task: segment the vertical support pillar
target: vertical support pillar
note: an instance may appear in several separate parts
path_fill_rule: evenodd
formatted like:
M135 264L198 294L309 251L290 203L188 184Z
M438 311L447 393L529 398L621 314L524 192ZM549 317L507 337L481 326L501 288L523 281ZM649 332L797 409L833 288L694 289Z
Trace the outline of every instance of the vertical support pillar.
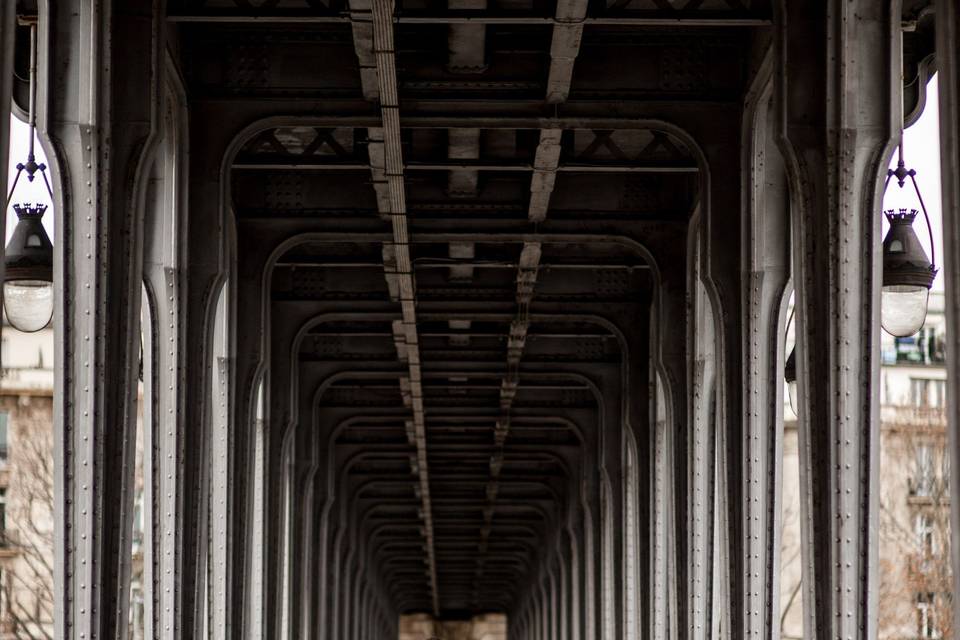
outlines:
M600 525L599 547L601 562L600 580L601 636L602 640L612 640L624 637L624 526L622 469L623 465L623 431L627 426L624 412L622 371L619 366L605 368L599 381L602 398L601 412L597 440L600 461L599 478L601 500L597 515Z
M301 511L299 530L301 534L298 540L299 552L299 588L297 598L297 615L294 619L299 629L298 636L305 640L312 639L313 591L316 580L315 572L316 560L314 556L316 549L317 530L315 525L318 521L316 515L323 503L316 498L317 475L323 461L319 458L321 433L319 429L313 428L307 434L310 463L301 486L302 497L299 502Z
M688 445L687 430L689 405L687 397L689 386L687 375L688 281L684 270L675 268L660 270L651 310L650 348L656 397L651 417L657 426L650 436L654 460L650 467L650 481L654 498L651 502L649 568L652 578L652 593L647 634L654 640L673 640L686 637L685 617L679 616L678 603L686 603L690 592L688 528L689 512L687 505L689 464L687 458ZM654 257L658 265L686 265L690 261L685 232L679 232L662 245L672 247L672 252L659 254Z
M10 132L9 126L10 120L6 105L10 105L12 100L14 47L16 27L15 2L8 2L0 6L0 105L4 105L0 117L0 167L4 168L0 173L0 193L5 200L9 188L6 167L10 166L9 162ZM0 213L0 237L6 239L6 210ZM0 259L0 281L2 281L4 274L4 261ZM4 247L0 249L0 258L4 256L5 240Z
M223 628L213 630L217 638L236 637L242 624L240 601L232 588L236 545L243 545L246 540L236 537L236 512L233 501L237 463L234 447L234 430L228 427L227 456L217 464L225 476L224 490L215 503L210 505L212 475L210 462L212 453L211 433L214 374L215 321L218 301L223 292L230 303L224 310L225 336L232 336L234 291L229 278L230 250L234 237L234 228L224 209L221 164L232 135L231 127L215 110L191 105L190 116L189 149L188 230L180 230L186 242L182 294L182 347L184 356L183 423L177 426L178 463L174 476L168 480L175 490L163 496L177 515L176 537L173 554L163 559L165 576L174 586L173 605L162 612L168 621L162 630L173 638L198 637L203 629L205 608L210 604L222 610ZM224 545L220 566L214 565L217 580L229 586L228 593L216 593L206 585L209 578L207 559L210 552L210 516L216 521L226 518L228 513L235 517L217 532L217 545ZM229 385L233 379L233 362L228 362L229 369L223 373ZM231 401L224 417L232 424L233 409Z
M561 528L557 536L555 553L559 574L559 594L557 614L558 618L559 640L569 640L569 619L571 604L569 598L569 566L567 553L566 534L565 528Z
M159 264L149 264L145 276L155 304L156 320L150 340L145 340L144 369L145 375L144 406L150 408L150 419L145 421L145 435L149 434L151 446L144 449L144 469L149 469L152 479L148 494L151 507L151 552L155 555L157 571L150 606L156 612L159 634L176 626L171 613L175 612L176 572L172 559L177 555L177 513L174 500L167 497L177 495L178 454L183 422L183 386L182 317L180 311L181 284L177 269Z
M789 215L784 168L777 149L772 104L772 54L764 62L748 95L743 126L743 190L745 205L741 228L743 236L743 307L741 312L743 344L743 434L739 460L733 463L743 471L739 485L740 498L737 522L730 522L731 556L731 609L740 611L743 637L747 640L762 640L775 636L779 612L781 470L783 425L783 392L785 291L789 281Z
M687 475L687 492L677 495L677 499L684 501L686 510L686 545L687 599L679 601L683 616L681 631L687 633L686 640L706 640L710 634L713 609L713 562L716 432L719 428L716 418L716 402L718 343L722 344L724 336L716 331L714 307L703 284L700 269L694 269L693 296L694 316L691 320L689 329L692 335L690 345L689 381L690 385L688 423L685 427L687 446L685 452ZM701 249L705 243L704 238L698 237Z
M791 185L797 313L801 498L806 627L809 638L853 640L875 638L877 631L878 403L879 365L880 208L883 180L900 111L899 19L892 9L900 3L872 0L780 1L777 9L778 47L777 74L781 144Z
M583 594L582 565L577 524L581 516L582 512L576 505L572 505L567 525L570 565L570 640L583 640ZM571 496L577 496L579 492L579 483L577 483Z
M670 474L672 467L672 439L668 428L666 398L658 376L654 376L654 381L651 385L651 396L656 398L651 414L651 421L654 427L650 436L652 452L652 463L649 468L649 480L651 487L652 498L649 504L650 537L648 546L650 581L652 594L649 604L649 613L645 627L648 637L654 640L667 640L667 630L675 625L668 625L668 617L671 589L669 578L672 573L669 569L671 559L675 556L671 506L673 501Z
M157 127L159 24L152 1L115 3L92 1L73 5L41 2L40 58L42 65L39 121L41 132L51 139L58 155L50 161L54 172L57 239L55 264L57 341L54 416L56 502L55 509L56 637L67 639L114 639L126 633L130 565L135 457L136 381L139 357L142 267L141 251L146 160L150 157Z
M743 384L743 237L739 222L742 218L741 129L743 116L738 111L715 115L712 129L701 136L709 176L700 226L700 278L703 293L693 298L703 306L696 309L694 348L695 376L693 394L699 406L692 408L691 423L700 433L696 451L695 468L689 473L701 486L691 487L691 493L699 499L699 508L693 513L694 525L700 528L696 562L701 565L693 585L698 590L694 624L690 631L694 640L709 637L719 623L731 629L742 628L743 606L742 595L742 524L738 516L742 510L746 470L742 465L745 437L743 422L744 389ZM724 502L732 510L728 515L723 508Z
M550 640L549 629L548 603L547 580L545 567L541 566L540 573L537 583L538 621L540 640Z
M269 343L269 389L270 423L265 438L265 509L266 525L265 534L264 620L266 631L286 640L280 629L287 622L292 622L294 611L290 606L289 596L294 596L292 559L294 535L292 531L297 513L294 495L298 490L298 468L296 452L311 415L298 415L299 407L292 406L290 392L293 384L291 358L293 358L291 337L297 334L302 319L286 318L270 309L269 325L266 329ZM335 614L341 621L348 620L342 608L350 602L349 591L333 592L339 603L335 608ZM244 238L244 247L257 243L251 235ZM263 304L273 305L268 296ZM335 629L331 637L341 638ZM288 623L286 629L294 628Z
M595 426L586 431L583 463L585 470L581 492L581 533L583 589L583 614L584 640L603 640L603 599L602 595L603 585L601 570L603 556L602 523L604 507L601 497L598 450L589 444L596 438Z
M548 556L547 561L550 563L548 572L549 592L548 614L550 626L550 634L551 640L559 640L558 623L559 603L558 584L554 560Z
M210 518L208 536L209 543L208 600L210 627L209 640L227 640L227 632L230 627L228 616L230 590L228 589L230 556L231 548L229 544L230 528L228 504L234 477L231 466L234 455L234 430L231 420L233 400L232 375L234 367L231 342L230 319L231 297L224 292L218 304L211 361L213 377L210 400L208 445L210 452L209 458L210 492L208 499Z
M939 92L941 159L943 258L944 262L942 271L945 289L947 363L949 384L947 401L951 479L951 495L960 497L960 394L957 389L960 378L960 7L952 0L936 0L937 64L939 75ZM960 595L960 546L957 535L960 530L960 501L953 499L951 503L951 528L954 533L951 548L954 584L952 593ZM960 628L960 609L954 598L954 629Z
M652 579L652 548L651 541L654 530L651 518L652 510L644 507L653 503L655 487L652 482L652 474L643 472L651 469L655 463L651 437L654 427L650 414L653 402L650 380L651 368L650 300L644 300L638 306L642 311L630 314L626 326L633 328L626 335L627 345L626 380L624 397L628 419L623 440L625 448L630 447L630 452L623 455L630 460L623 471L625 537L623 544L625 574L623 607L625 611L623 638L629 639L644 637L644 625L651 615Z
M266 633L264 625L266 600L274 585L265 567L272 566L267 544L257 544L254 540L266 540L280 527L272 526L263 516L268 513L263 485L268 482L265 455L257 465L258 446L268 448L269 429L258 444L258 432L263 430L263 416L257 417L265 408L258 403L267 399L260 397L274 376L266 374L264 364L267 347L265 308L270 301L264 298L263 279L274 244L262 231L258 234L244 228L242 221L237 228L237 255L244 255L236 264L235 309L235 368L233 374L233 435L232 440L233 462L230 502L231 533L230 588L227 600L233 612L232 628L235 638L256 638ZM250 240L256 234L257 241Z

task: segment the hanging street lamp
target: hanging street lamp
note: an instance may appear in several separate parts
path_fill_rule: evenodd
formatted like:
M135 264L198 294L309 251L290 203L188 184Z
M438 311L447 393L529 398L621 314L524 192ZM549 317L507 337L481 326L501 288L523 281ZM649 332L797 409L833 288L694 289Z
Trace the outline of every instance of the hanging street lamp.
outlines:
M18 217L18 222L5 254L5 270L3 290L4 309L8 320L13 327L24 332L34 332L44 328L51 320L54 305L52 267L52 244L41 222L47 207L43 205L15 204L13 208Z
M934 242L928 214L916 180L916 170L905 168L901 143L897 168L888 172L884 192L892 178L896 178L899 187L903 188L908 178L911 182L920 205L920 211L914 209L884 210L884 214L889 224L889 229L883 241L882 250L881 327L894 337L906 337L917 333L923 326L927 312L929 293L938 271L935 265ZM785 361L784 374L791 409L796 413L798 408L796 348L794 347ZM912 226L921 211L926 222L933 258L928 258ZM793 316L793 310L787 322L788 329Z
M5 251L3 289L3 304L7 319L14 328L24 332L35 332L47 326L52 318L54 306L53 281L53 246L42 224L42 218L47 209L47 205L21 203L12 205L18 221ZM35 124L37 51L37 26L35 21L30 21L30 86L28 120L30 137L26 163L19 163L4 209L10 205L20 178L25 173L28 181L32 182L38 172L42 177L52 200L52 192L44 164L35 162Z
M784 363L784 379L787 385L787 396L789 401L789 405L794 414L798 415L799 406L798 401L797 372L796 359L796 339ZM784 341L788 340L791 325L794 319L795 308L791 307L789 313L786 323L785 330Z
M883 211L891 227L883 241L883 272L881 292L881 327L895 337L905 337L917 333L922 327L926 317L929 293L938 270L933 260L928 258L912 226L919 212L915 210L900 209ZM928 230L932 255L934 250L933 236L928 214L915 178L916 170L905 168L901 144L897 170L888 170L887 185L894 176L902 189L908 177L913 184Z
M796 347L791 349L789 356L786 360L784 368L784 377L787 387L789 405L794 414L798 414L799 407L798 402L796 355Z

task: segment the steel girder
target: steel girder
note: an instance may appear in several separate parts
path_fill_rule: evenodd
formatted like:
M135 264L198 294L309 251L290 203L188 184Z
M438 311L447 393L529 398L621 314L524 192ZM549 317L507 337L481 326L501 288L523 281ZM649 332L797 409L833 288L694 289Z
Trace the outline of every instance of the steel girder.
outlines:
M417 8L378 0L320 7L288 0L255 11L228 3L174 4L161 16L152 3L84 2L76 12L42 3L46 76L41 129L55 150L59 245L58 517L59 637L115 637L125 613L134 365L142 280L158 303L149 360L156 372L155 453L152 534L157 590L150 602L155 637L194 637L207 628L202 611L213 611L212 637L388 638L401 611L436 610L441 616L507 610L515 637L631 638L625 608L625 545L638 544L638 605L645 634L700 640L722 627L737 635L766 636L775 599L776 485L776 410L756 397L776 392L786 210L782 191L789 191L797 247L792 260L800 308L801 429L816 451L806 458L811 534L805 544L811 621L820 636L871 637L875 441L855 425L873 424L870 348L875 337L875 225L852 213L871 209L877 195L870 182L890 142L895 21L885 3L723 2L562 2L515 11ZM213 411L213 330L221 291L227 291L232 353L217 362L230 409ZM169 164L180 218L154 216L143 195L159 157ZM624 447L634 447L640 475L629 494L650 507L629 532L624 519ZM175 145L158 108L164 90L184 127ZM171 231L173 247L142 249L144 229ZM228 437L222 468L211 438L215 420ZM774 140L782 145L784 167L762 169ZM256 425L258 385L265 385L262 431ZM815 349L823 334L837 338L828 348ZM781 185L759 193L753 181Z

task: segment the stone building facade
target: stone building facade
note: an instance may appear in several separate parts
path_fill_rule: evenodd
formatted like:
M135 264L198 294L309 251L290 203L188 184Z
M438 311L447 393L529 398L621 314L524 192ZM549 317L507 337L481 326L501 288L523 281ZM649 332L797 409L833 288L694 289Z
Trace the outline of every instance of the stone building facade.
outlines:
M54 571L54 478L55 460L53 444L53 332L50 328L34 334L23 334L4 326L2 341L2 374L0 378L0 494L3 500L0 513L0 528L2 544L0 548L0 639L54 639L53 575Z
M0 376L0 640L50 640L54 639L54 492L56 456L53 444L54 329L50 327L33 334L22 333L4 325L2 340L2 372ZM130 551L132 572L128 640L141 640L143 627L143 545L142 513L134 516L134 535ZM142 467L138 465L136 503L138 510L143 500ZM142 441L138 440L138 459L142 459Z

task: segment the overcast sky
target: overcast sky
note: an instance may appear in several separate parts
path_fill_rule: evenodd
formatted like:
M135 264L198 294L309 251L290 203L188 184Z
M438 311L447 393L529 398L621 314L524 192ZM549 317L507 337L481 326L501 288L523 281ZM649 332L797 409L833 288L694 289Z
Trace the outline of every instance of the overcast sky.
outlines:
M9 191L16 172L16 164L25 162L29 143L29 129L27 124L11 116L11 144L9 162L10 162L7 187ZM51 204L46 187L41 176L37 173L35 179L32 183L28 181L25 171L21 176L11 203L40 203ZM17 220L11 205L7 212L6 229L7 240L8 242ZM53 220L52 209L48 209L44 219L44 225L51 239L55 242L53 227ZM36 143L35 150L37 162L46 164L46 157L40 145Z
M928 88L927 107L917 123L905 132L905 158L907 166L917 171L917 178L932 222L938 264L942 255L939 144L939 132L937 106L937 81L934 77ZM28 141L28 126L24 123L11 116L11 147L9 176L12 182L17 162L24 162ZM23 176L12 201L33 203L40 202L50 204L50 199L39 175L32 185ZM893 181L886 194L883 208L920 208L910 182L901 190ZM917 234L929 255L929 239L924 223L919 220L914 224ZM7 213L7 240L16 222L16 217L11 208ZM52 209L43 220L52 240L54 240ZM47 162L39 143L36 147L38 162ZM935 280L934 289L943 289L943 278L940 274ZM895 168L898 157L894 154L891 167Z

